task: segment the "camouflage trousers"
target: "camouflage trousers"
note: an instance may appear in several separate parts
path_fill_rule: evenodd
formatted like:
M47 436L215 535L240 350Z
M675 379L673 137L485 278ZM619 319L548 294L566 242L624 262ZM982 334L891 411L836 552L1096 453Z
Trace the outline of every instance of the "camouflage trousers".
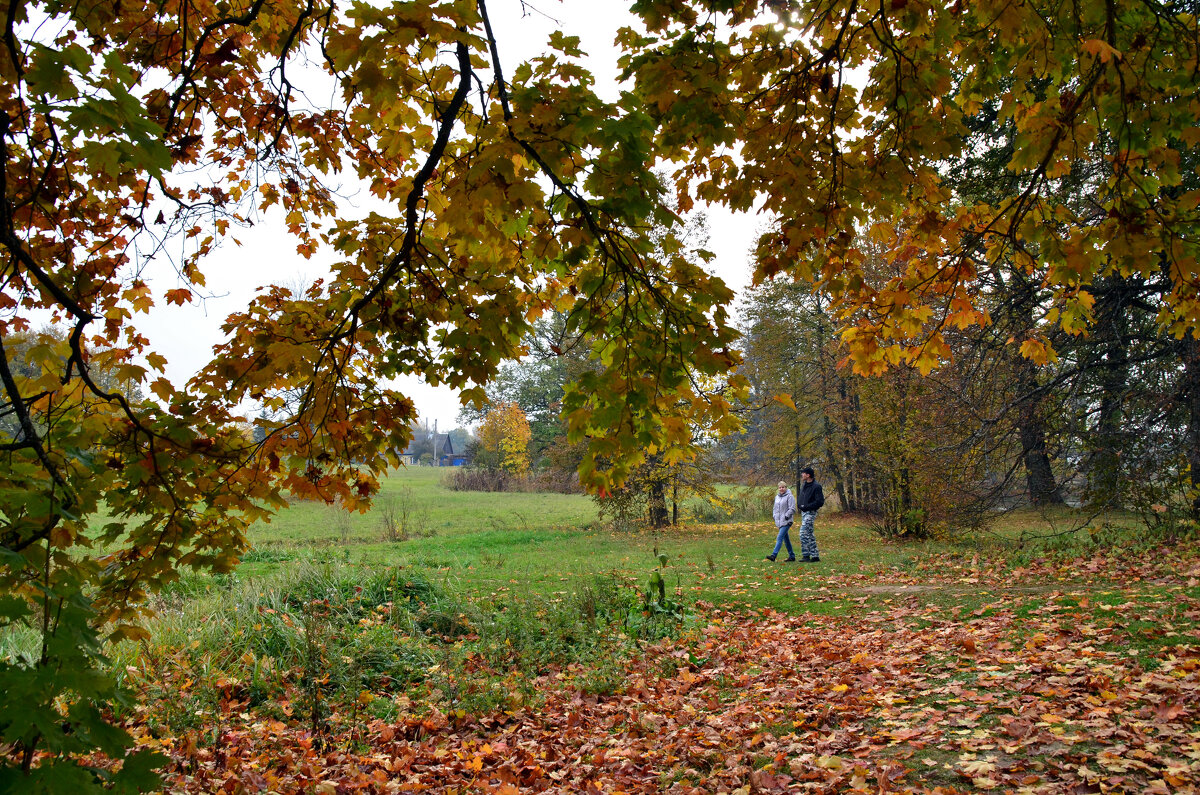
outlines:
M814 523L817 511L808 511L801 514L800 543L802 556L812 558L820 557L814 531Z

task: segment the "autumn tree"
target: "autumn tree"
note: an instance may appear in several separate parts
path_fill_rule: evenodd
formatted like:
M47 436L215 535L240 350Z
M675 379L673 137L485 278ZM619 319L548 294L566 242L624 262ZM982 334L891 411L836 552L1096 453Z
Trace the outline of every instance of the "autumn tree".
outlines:
M963 357L925 377L903 362L874 377L853 374L844 347L834 335L820 293L778 277L749 292L744 311L744 369L751 385L745 445L752 462L773 468L774 473L811 463L819 470L828 494L836 494L843 509L870 514L878 532L891 537L921 537L984 524L1005 493L1006 479L996 476L1005 469L1007 452L996 454L1005 441L994 436L986 419L996 413L998 384L980 379L972 358ZM965 335L948 335L953 350L960 353L972 343ZM867 275L879 279L879 262Z
M1048 309L1047 292L1025 266L1017 263L1015 257L1002 252L989 256L982 238L972 256L980 268L980 302L992 321L982 329L976 343L990 355L1001 359L1011 377L994 385L1010 394L1020 458L1031 502L1038 506L1064 503L1053 464L1052 450L1049 443L1048 418L1054 408L1043 370L1047 357L1040 362L1024 355L1029 340L1050 336L1051 347L1065 336L1059 329L1038 327ZM977 113L962 120L972 144L948 169L948 183L959 203L998 205L1017 200L1021 187L1019 178L1008 167L1015 153L1016 123L1011 119L1000 119L994 102L983 102ZM1070 174L1059 180L1059 194L1079 187ZM989 334L999 335L1001 345L987 345ZM1078 162L1071 166L1072 175L1078 171Z
M6 341L10 370L15 377L34 379L38 377L48 363L57 362L60 368L72 354L64 332L58 327L50 326L38 330L12 333ZM139 383L131 380L121 381L105 364L108 358L105 351L85 348L85 354L92 363L93 378L99 388L109 391L122 391L132 403L145 399ZM17 415L17 407L8 403L5 394L0 397L0 431L10 438L17 438L23 433Z
M503 472L519 479L528 475L530 465L528 448L531 437L530 425L523 410L514 402L503 402L492 407L485 416L477 432L477 451L474 463L486 469Z
M829 470L841 505L852 510L857 508L853 490L847 491L847 481L855 479L852 446L856 437L853 418L849 418L850 434L839 434L835 421L843 418L836 405L838 401L849 397L848 373L838 369L839 352L831 318L824 312L823 299L807 285L778 277L748 291L742 313L744 362L741 369L750 383L746 436L751 451L745 464L764 482L774 482L783 477L799 485L801 468L812 463Z
M980 265L980 298L992 321L989 326L966 332L969 343L954 354L974 361L975 370L1005 396L987 423L999 446L1002 431L1012 432L1031 501L1035 504L1062 503L1068 485L1077 497L1099 510L1154 503L1166 479L1176 483L1187 441L1180 436L1171 437L1170 428L1187 428L1187 418L1178 415L1181 396L1188 394L1178 378L1185 341L1176 339L1154 320L1171 285L1168 272L1151 277L1114 273L1097 277L1090 289L1095 302L1089 334L1074 334L1045 322L1057 313L1048 291L1010 257L988 257L981 247L975 256ZM1008 167L1014 155L1015 121L998 119L994 102L984 102L978 113L966 119L973 146L949 170L950 184L962 202L1016 200L1020 180ZM1110 139L1080 153L1054 185L1056 199L1072 207L1081 224L1099 225L1105 221L1097 196L1104 192L1114 142ZM1034 333L1045 335L1053 352L1038 364L1018 352ZM1195 169L1184 165L1195 156L1181 151L1181 190L1196 188ZM1169 413L1177 413L1174 421L1164 421Z
M1200 35L1193 6L1136 0L1104 3L930 3L899 0L888 2L764 3L680 3L639 5L647 33L626 32L626 69L657 123L660 151L684 164L678 176L679 193L742 208L760 207L776 219L773 233L757 263L757 282L781 272L810 281L829 296L856 372L878 374L904 361L926 374L951 354L948 333L990 324L982 275L999 262L1034 294L1036 310L1016 344L1019 357L1036 365L1052 360L1056 328L1071 337L1096 329L1096 289L1114 276L1162 282L1155 319L1163 333L1183 342L1180 367L1193 380L1200 310L1196 192L1184 186L1188 155L1200 141L1200 109L1195 100ZM963 201L946 166L979 145L967 123L986 106L1011 129L1006 190ZM1079 162L1099 163L1086 203L1077 202L1064 183ZM881 246L897 272L882 282L864 278L865 245ZM1026 448L1034 466L1043 463L1035 416L1029 416ZM1036 488L1047 500L1055 497L1047 480Z
M640 509L645 508L644 523L658 530L678 520L680 491L702 494L710 492L709 482L694 465L702 452L708 435L727 433L740 426L733 418L716 426L688 420L684 411L665 422L666 434L661 438L647 441L644 457L626 472L624 480L596 494L602 514L611 513L617 517L615 524L624 527L641 524ZM713 255L705 249L709 240L707 217L703 212L691 212L680 224L657 221L647 230L653 256L660 259L679 258L698 268ZM696 373L682 389L722 404L728 411L730 402L743 392L745 380L741 374L730 376ZM603 362L605 357L614 354L624 356L607 341L594 342L589 360ZM670 181L666 170L656 169L651 176L664 190ZM664 200L673 215L682 205L677 197L667 193ZM694 399L681 392L677 408L683 409ZM725 323L726 311L723 307L716 309L720 322ZM628 299L619 292L613 295L614 302L620 304ZM578 381L582 384L588 379L585 372ZM613 457L617 467L624 467L623 463Z
M459 388L476 402L501 361L515 356L531 321L552 307L571 314L572 331L603 341L587 384L567 394L569 433L586 447L582 477L591 485L619 483L676 418L708 428L730 423L727 403L690 388L694 375L723 374L734 361L721 283L649 237L647 229L677 224L650 172L652 124L637 101L598 98L578 64L576 41L556 34L551 55L512 69L492 31L485 2L351 3L289 2L8 3L0 55L1 245L0 382L19 434L0 437L2 622L39 626L44 647L37 659L5 663L3 731L18 775L105 777L73 766L90 741L119 757L120 732L103 733L95 705L112 695L99 673L98 637L137 637L143 597L188 567L228 569L246 547L245 530L292 494L361 506L410 439L413 404L389 379L405 373ZM269 212L283 216L299 252L328 262L331 275L302 289L270 288L226 323L227 340L190 384L174 384L163 375L167 363L138 330L138 317L153 307L195 301L205 290L205 266L220 245ZM69 349L28 378L12 371L9 341L45 316L64 331ZM375 201L368 212L343 213L334 189L346 179L361 180ZM142 403L96 380L98 349L120 383L138 383L156 398ZM238 406L262 405L257 444L240 432ZM332 89L323 105L303 86L317 71ZM102 499L112 520L97 528L90 523ZM95 542L106 550L98 562L80 550ZM41 748L63 763L33 764ZM146 766L127 761L130 778Z
M531 434L530 453L535 462L561 452L555 449L568 446L566 440L567 428L561 412L567 385L578 378L583 371L591 368L588 343L580 337L566 333L569 317L564 312L550 312L532 324L530 331L522 341L522 356L501 366L496 376L486 387L487 402L483 407L464 406L459 415L460 422L475 424L483 420L490 407L506 403L517 403L529 421ZM570 468L573 473L578 465L578 457L571 456Z
M573 312L552 311L534 323L523 341L521 359L505 363L486 389L488 407L513 402L519 405L531 422L531 453L536 461L544 461L553 474L572 473L595 462L587 462L586 447L569 431L572 401L587 394L574 388L606 370L605 363L607 357L624 358L620 339L596 338L584 332ZM610 496L601 500L601 506L614 504L612 494L633 506L648 507L647 515L650 525L661 528L678 517L678 501L689 494L710 492L709 483L695 463L701 450L697 438L708 430L703 424L693 425L670 419L667 438L647 445L644 458L621 477L625 480L604 489ZM678 257L698 265L711 255L703 249L708 243L707 220L703 213L692 213L684 220L656 221L646 230L655 259L667 260ZM688 384L710 400L725 400L725 394L737 394L742 379L698 375ZM613 307L627 305L630 297L620 288L606 298ZM467 406L460 416L469 422L484 416L489 409ZM651 176L662 188L668 179L659 169ZM673 212L677 204L668 194L663 200ZM598 462L603 468L611 465L615 459L603 458ZM631 508L623 513L635 515L641 511ZM680 401L679 408L684 409L687 399Z

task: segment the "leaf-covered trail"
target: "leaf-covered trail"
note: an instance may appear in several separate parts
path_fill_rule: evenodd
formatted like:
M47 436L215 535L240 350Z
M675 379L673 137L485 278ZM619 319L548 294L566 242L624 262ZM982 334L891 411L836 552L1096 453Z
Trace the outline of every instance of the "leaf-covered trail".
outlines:
M911 596L901 604L865 605L851 618L707 610L703 626L686 639L650 648L630 664L624 692L608 697L585 696L574 684L584 671L568 669L542 682L545 699L539 707L455 725L439 714L365 726L357 742L336 738L322 751L297 727L227 716L218 741L197 749L198 734L174 745L170 787L175 791L378 792L972 792L1195 792L1200 784L1200 649L1184 625L1194 627L1200 615L1194 566L1174 575L1135 570L1135 581L1158 575L1154 588L1005 593L967 614ZM1132 649L1130 643L1149 637L1160 641ZM1045 570L1015 578L1025 586Z

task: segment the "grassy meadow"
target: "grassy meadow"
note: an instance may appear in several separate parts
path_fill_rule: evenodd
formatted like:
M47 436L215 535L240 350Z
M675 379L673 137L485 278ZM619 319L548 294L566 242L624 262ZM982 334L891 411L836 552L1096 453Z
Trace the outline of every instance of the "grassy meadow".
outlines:
M1028 510L1007 514L990 531L944 540L893 542L880 538L863 518L823 510L816 525L823 561L815 566L772 564L762 559L773 548L776 530L769 514L774 488L722 488L727 506L711 506L695 498L683 503L679 525L659 531L616 532L599 521L595 501L583 494L454 492L443 485L448 469L415 467L394 472L383 484L371 512L351 514L317 502L299 502L250 531L251 548L232 577L235 581L269 581L314 566L376 571L390 567L412 572L466 598L482 598L503 591L531 598L550 598L571 594L600 577L642 582L658 567L657 555L667 555L666 582L680 597L748 608L833 612L850 609L852 602L823 599L821 588L830 576L880 584L894 581L899 586L919 578L947 554L964 560L997 555L1016 565L1049 557L1066 559L1095 550L1156 542L1140 537L1140 523L1127 514L1088 519L1066 509L1047 512ZM409 506L410 531L406 540L389 540L382 517L388 506ZM209 575L184 577L189 587L217 582ZM792 532L793 545L799 551L798 530Z
M141 696L152 725L167 733L199 729L231 701L279 718L304 714L310 722L345 720L347 713L392 717L411 707L468 715L513 708L539 697L538 677L575 666L581 671L581 688L604 694L621 688L624 664L648 643L689 632L707 603L749 609L816 610L838 615L857 603L828 599L831 570L868 578L913 566L920 556L917 547L888 547L856 522L823 517L818 531L827 558L818 566L768 564L764 559L776 535L768 513L773 489L728 490L733 517L698 501L684 506L681 526L658 532L615 532L598 521L594 500L583 495L457 492L442 486L447 470L417 467L398 471L385 481L370 513L354 515L317 502L299 502L250 531L251 548L232 574L185 573L155 599L148 640L112 648L113 669ZM664 579L664 604L654 604L644 595L655 572ZM389 533L384 518L390 510L396 521L406 517L406 533Z
M823 510L816 526L822 561L814 565L764 561L776 534L768 513L774 489L725 489L729 512L695 501L685 504L679 525L662 531L617 532L599 522L595 502L582 495L453 492L442 485L447 470L412 468L392 474L369 513L351 515L318 503L299 502L250 532L251 548L230 575L185 572L154 600L145 640L110 647L111 669L136 698L116 714L145 745L169 753L179 791L213 792L230 736L249 744L264 759L284 752L313 757L326 742L345 748L384 741L400 726L416 741L440 725L455 728L438 743L474 742L472 732L507 721L536 722L585 699L599 710L609 697L631 702L621 710L653 709L652 690L703 679L708 684L694 695L714 719L732 709L755 715L755 694L739 681L777 687L777 677L801 677L795 659L814 669L790 691L807 704L804 719L781 716L768 726L781 749L803 732L826 738L838 729L827 699L855 696L857 712L843 724L849 738L878 730L878 704L895 706L897 721L917 720L901 707L919 688L924 710L957 709L945 687L989 689L998 704L1009 703L1035 670L1104 664L1076 693L1046 694L1048 707L1068 715L1092 709L1092 701L1124 698L1154 719L1188 720L1190 702L1135 686L1127 697L1117 683L1195 675L1200 666L1194 639L1200 632L1200 546L1194 536L1162 537L1127 516L1085 517L1071 511L1009 513L986 532L927 542L884 541L860 518ZM971 749L950 744L938 752L927 738L912 747L952 785L976 764ZM31 652L33 634L0 637L0 655ZM782 757L753 757L754 775L786 773ZM872 672L889 653L900 655L888 670L906 672L910 686ZM1011 719L1002 709L969 737L991 737ZM746 717L746 742L761 742L766 730ZM782 666L762 668L758 656L784 655ZM731 764L722 772L738 783L749 773ZM839 668L840 685L824 681L827 665ZM252 791L261 772L253 765L244 771ZM728 658L718 666L714 643Z
M620 686L619 663L651 640L687 633L707 607L850 618L904 604L943 605L949 615L965 615L1003 601L1015 586L1025 595L1082 587L1094 604L1127 600L1127 591L1102 593L1103 578L1089 577L1073 561L1138 545L1151 546L1128 521L1061 534L1077 517L1026 512L1005 516L993 532L946 541L886 543L860 519L823 511L816 528L823 561L814 565L765 562L776 534L768 512L773 489L728 490L733 517L695 501L685 505L679 526L660 531L616 532L598 522L595 502L584 495L454 492L442 485L447 470L418 467L393 473L369 514L350 514L320 503L299 502L250 532L252 547L232 575L186 573L154 601L157 614L148 624L149 640L113 649L114 665L130 684L150 689L151 704L187 680L194 691L182 713L171 703L168 719L194 724L222 700L220 681L236 682L248 701L288 712L297 698L331 713L365 691L380 715L394 711L397 698L466 711L486 710L532 696L535 677L574 664L589 669L590 687L602 693ZM644 594L655 572L664 579L665 606L652 604ZM389 537L383 515L407 515L406 538ZM1147 583L1137 597L1162 601L1165 587ZM1153 651L1164 639L1135 639Z
M818 581L832 570L875 577L910 569L943 544L886 544L860 520L823 511L816 528L825 559L816 567L769 565L763 559L773 546L776 531L769 514L774 488L725 490L732 503L724 509L693 499L683 504L680 525L660 531L616 532L600 523L594 501L583 494L454 492L442 485L447 469L416 467L393 472L368 514L351 514L317 502L300 502L250 531L252 546L233 576L235 581L268 581L311 566L374 570L391 567L413 572L465 597L484 597L499 592L551 599L574 593L599 577L641 582L658 567L657 555L667 555L666 582L676 593L691 600L733 602L744 606L796 609L814 606L795 594L761 587L774 581L792 584ZM406 540L388 540L382 515L389 505L409 507L411 528ZM961 549L995 545L999 539L968 539ZM185 577L185 588L217 581L204 575ZM798 528L792 532L794 546L799 549Z

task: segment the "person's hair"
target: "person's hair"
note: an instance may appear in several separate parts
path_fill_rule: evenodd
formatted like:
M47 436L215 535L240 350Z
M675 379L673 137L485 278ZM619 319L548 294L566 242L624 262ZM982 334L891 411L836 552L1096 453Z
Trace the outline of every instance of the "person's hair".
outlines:
M812 477L815 477L815 471L810 467L804 467L801 471L802 474L807 474Z
M783 488L787 488L787 483L783 481L778 482L778 486Z

